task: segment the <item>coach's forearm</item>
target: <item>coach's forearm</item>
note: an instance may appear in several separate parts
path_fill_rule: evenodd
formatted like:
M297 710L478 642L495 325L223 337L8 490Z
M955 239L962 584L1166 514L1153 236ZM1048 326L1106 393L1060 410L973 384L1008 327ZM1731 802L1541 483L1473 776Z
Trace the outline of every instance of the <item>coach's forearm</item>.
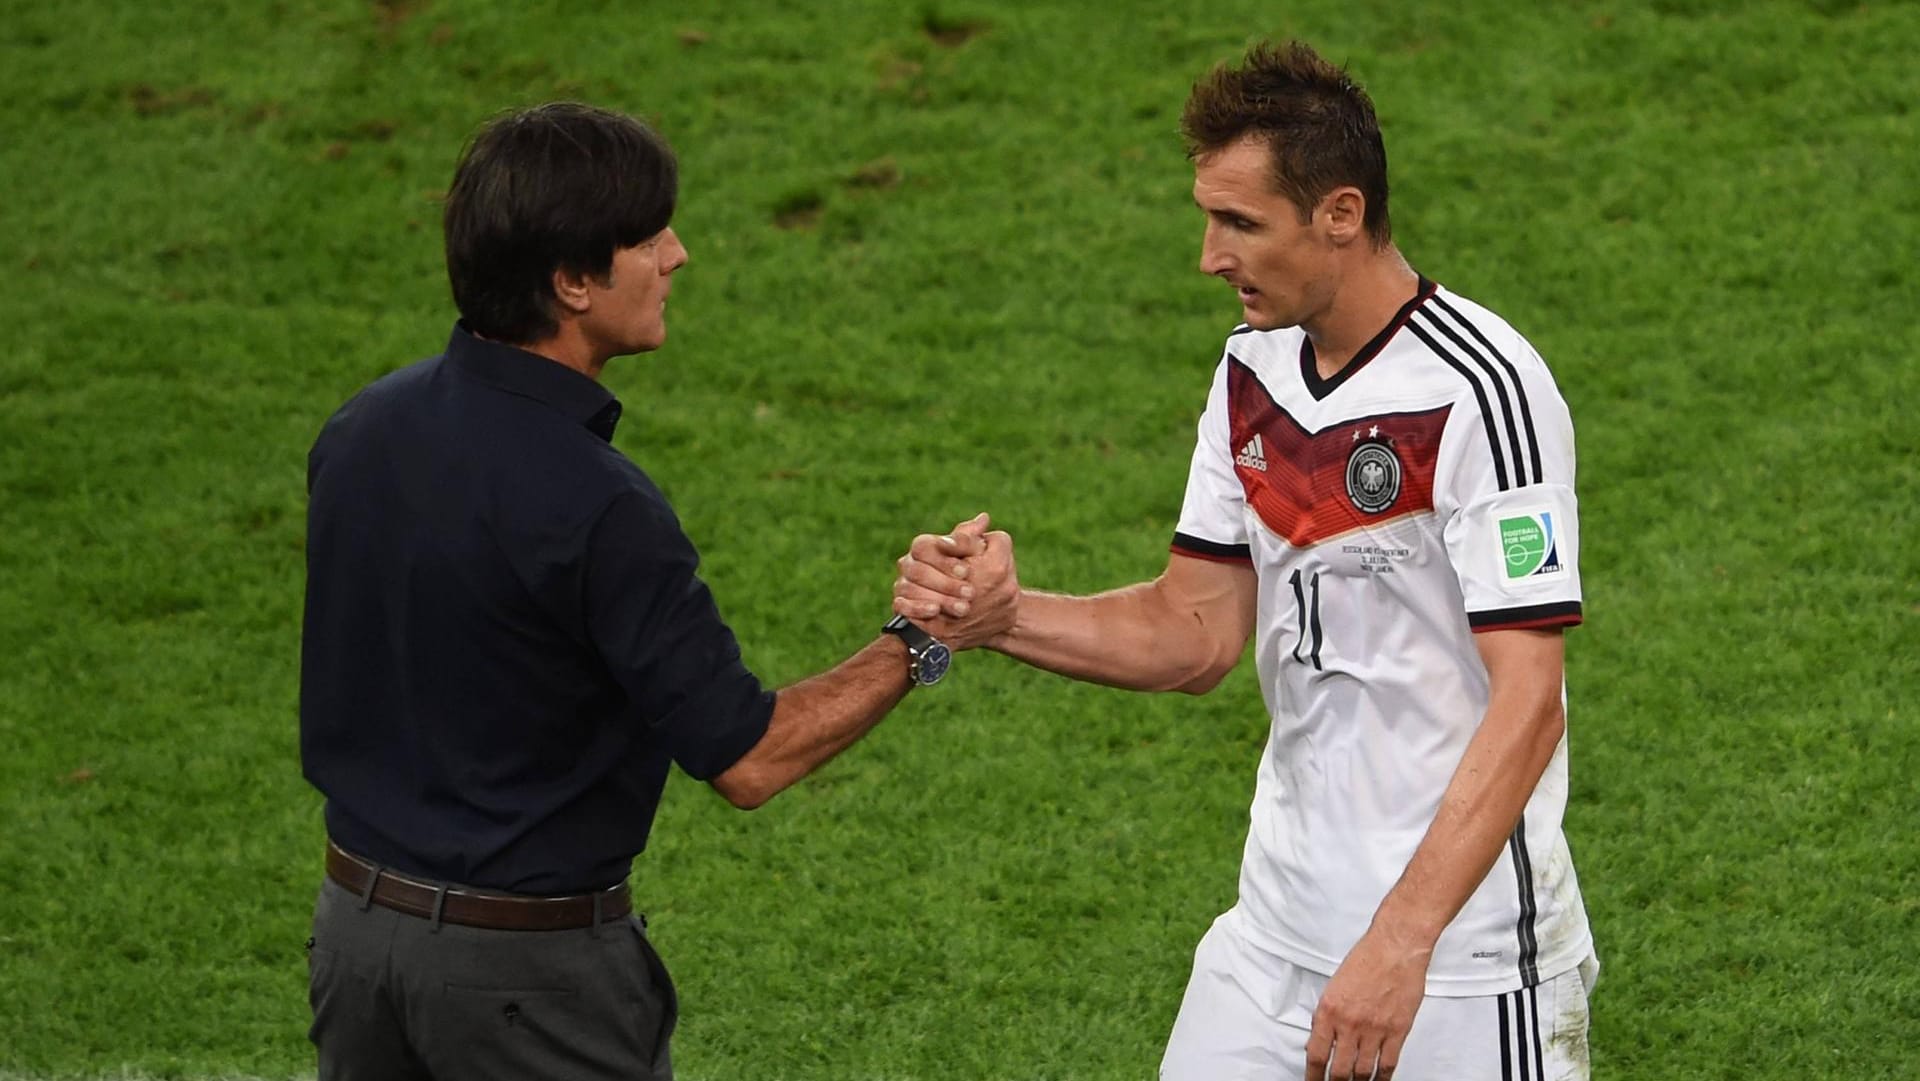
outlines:
M864 736L903 698L910 688L908 652L898 636L886 633L835 668L778 690L767 732L745 756L710 782L726 799L744 810L758 807Z

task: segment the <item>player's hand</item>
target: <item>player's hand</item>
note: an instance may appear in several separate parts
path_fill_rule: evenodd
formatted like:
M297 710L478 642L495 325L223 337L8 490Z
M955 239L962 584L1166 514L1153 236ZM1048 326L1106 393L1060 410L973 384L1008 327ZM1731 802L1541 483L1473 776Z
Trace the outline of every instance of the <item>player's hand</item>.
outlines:
M1376 925L1360 939L1330 980L1315 1010L1307 1049L1306 1078L1310 1081L1368 1081L1391 1081L1403 1045L1425 993L1425 979L1431 956L1431 943L1412 942Z
M1002 531L988 532L990 519L984 512L945 535L922 534L915 539L907 555L897 560L899 574L894 583L894 612L915 621L956 650L985 644L1012 627L1019 591L1011 536Z

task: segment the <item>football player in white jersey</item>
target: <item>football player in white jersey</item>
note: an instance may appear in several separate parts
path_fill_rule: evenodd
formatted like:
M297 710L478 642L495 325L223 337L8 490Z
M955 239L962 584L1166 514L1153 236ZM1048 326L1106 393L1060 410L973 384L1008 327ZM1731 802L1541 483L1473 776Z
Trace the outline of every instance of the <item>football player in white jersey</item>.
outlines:
M1405 1081L1537 1081L1587 1077L1587 993L1599 967L1561 825L1567 790L1562 630L1582 618L1572 424L1550 374L1530 344L1498 316L1415 273L1390 240L1385 152L1370 98L1344 72L1301 43L1256 46L1238 67L1221 66L1195 86L1182 118L1205 228L1200 269L1235 287L1245 323L1228 336L1201 422L1168 568L1158 579L1084 598L1021 590L1015 626L988 645L1022 661L1075 678L1126 688L1206 693L1238 663L1250 635L1272 731L1258 771L1237 902L1203 937L1160 1071L1166 1081L1398 1077ZM979 518L943 537L921 536L901 561L894 608L938 635L969 620L967 577L1013 560L1012 540Z

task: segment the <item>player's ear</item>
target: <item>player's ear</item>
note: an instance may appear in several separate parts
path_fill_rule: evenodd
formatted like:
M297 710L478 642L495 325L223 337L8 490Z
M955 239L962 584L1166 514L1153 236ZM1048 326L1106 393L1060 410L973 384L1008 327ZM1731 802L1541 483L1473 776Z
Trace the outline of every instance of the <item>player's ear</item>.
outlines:
M589 286L593 283L591 275L562 266L554 270L551 281L554 295L562 310L578 314L586 312L591 307L591 294Z
M1329 238L1335 245L1344 246L1365 234L1365 197L1356 187L1341 186L1328 193L1321 201L1318 214L1324 217Z

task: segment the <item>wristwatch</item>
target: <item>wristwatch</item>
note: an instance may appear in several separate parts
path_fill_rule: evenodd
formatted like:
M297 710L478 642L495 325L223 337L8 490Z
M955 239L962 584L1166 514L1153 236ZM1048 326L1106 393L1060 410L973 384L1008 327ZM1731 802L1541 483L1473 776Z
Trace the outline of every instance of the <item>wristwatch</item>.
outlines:
M883 632L897 635L906 645L910 658L909 676L916 686L930 686L940 681L946 673L951 663L951 649L903 616L895 615L882 628Z

